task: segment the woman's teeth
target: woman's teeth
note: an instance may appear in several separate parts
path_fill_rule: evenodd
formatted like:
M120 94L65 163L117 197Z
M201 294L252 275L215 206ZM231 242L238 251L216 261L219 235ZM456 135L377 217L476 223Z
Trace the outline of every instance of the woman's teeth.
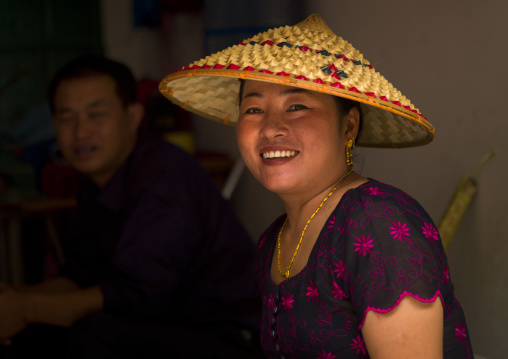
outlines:
M262 153L263 158L268 159L274 158L291 157L295 156L296 153L297 155L297 151L281 150L278 150L274 151L270 151Z

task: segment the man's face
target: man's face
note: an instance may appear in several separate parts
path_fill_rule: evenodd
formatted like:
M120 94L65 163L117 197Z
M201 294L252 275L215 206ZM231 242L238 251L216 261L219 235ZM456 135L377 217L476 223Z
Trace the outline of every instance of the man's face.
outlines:
M142 117L142 111L139 104L135 104L124 107L116 92L115 84L112 78L106 75L96 75L87 77L68 79L61 82L55 91L53 121L61 150L66 160L77 170L88 177L100 188L104 187L118 169L128 157L134 148L137 137L137 129Z

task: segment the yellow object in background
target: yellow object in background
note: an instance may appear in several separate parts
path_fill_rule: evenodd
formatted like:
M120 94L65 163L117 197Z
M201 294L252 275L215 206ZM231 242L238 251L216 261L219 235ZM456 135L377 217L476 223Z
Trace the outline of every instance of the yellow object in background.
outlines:
M451 242L461 220L466 210L474 196L477 190L477 186L475 182L472 178L472 176L477 170L481 166L494 156L494 152L492 149L470 172L466 174L459 184L438 226L438 228L445 251L447 250Z
M473 197L476 192L477 188L476 184L473 179L467 178L456 190L438 226L441 238L445 251L447 250L462 218Z
M190 154L195 154L195 149L194 136L192 131L169 131L164 134L165 140L180 147Z

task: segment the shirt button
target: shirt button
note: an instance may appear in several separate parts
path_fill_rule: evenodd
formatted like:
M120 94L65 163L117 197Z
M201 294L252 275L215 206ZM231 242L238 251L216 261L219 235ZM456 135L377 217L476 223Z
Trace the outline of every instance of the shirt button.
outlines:
M279 309L278 306L274 306L273 309L273 314L277 314Z

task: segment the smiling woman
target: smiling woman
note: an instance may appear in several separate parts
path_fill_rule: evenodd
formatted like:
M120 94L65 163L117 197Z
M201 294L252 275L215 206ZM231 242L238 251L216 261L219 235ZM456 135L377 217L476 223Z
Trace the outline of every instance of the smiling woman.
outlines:
M434 138L434 128L415 106L374 69L361 53L331 31L317 14L298 24L269 30L228 49L195 62L168 76L161 82L160 90L170 100L188 110L214 120L236 125L237 140L241 155L250 171L259 182L282 199L286 212L271 225L261 237L258 245L257 276L263 300L261 345L270 358L473 358L464 312L455 297L446 257L435 225L420 204L401 190L353 172L352 151L356 144L373 147L411 147L429 143Z
M332 96L297 88L263 82L247 80L244 88L237 130L237 136L240 152L246 164L257 180L270 190L285 197L295 195L300 197L300 193L306 193L310 198L324 191L317 184L321 182L329 187L342 175L347 171L345 167L345 152L340 149L345 148L345 141L355 137L359 121L358 111L354 116L348 116L349 122L342 125L339 122L338 110ZM275 151L294 152L294 157L272 157L271 153ZM329 169L331 163L343 163L344 165ZM326 167L330 171L323 171Z

